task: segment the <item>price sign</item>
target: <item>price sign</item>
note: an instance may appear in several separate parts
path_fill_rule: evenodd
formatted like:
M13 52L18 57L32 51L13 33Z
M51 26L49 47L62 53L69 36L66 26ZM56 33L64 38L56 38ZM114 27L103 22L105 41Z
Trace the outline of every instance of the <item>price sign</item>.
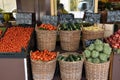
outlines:
M59 23L68 23L70 21L74 20L74 15L72 14L60 14L62 15L58 15L58 19Z
M41 21L43 22L41 23L53 24L51 25L57 26L58 21L58 17L56 16L45 15L46 16L43 16Z
M108 11L107 16L107 22L120 22L120 11L118 10L116 11Z
M31 13L17 13L16 16L16 23L19 24L28 24L29 25L34 24L35 18L35 14Z
M97 13L93 13L87 12L85 14L85 20L86 22L95 23L100 23L100 19L101 15Z

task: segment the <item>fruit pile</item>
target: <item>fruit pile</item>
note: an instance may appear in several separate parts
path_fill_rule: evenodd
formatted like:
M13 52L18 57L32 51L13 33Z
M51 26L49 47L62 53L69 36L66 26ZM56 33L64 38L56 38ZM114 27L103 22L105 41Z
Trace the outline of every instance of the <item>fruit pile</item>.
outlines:
M120 28L119 30L109 37L108 36L107 41L112 47L112 48L116 49L120 49Z
M50 61L56 58L57 56L57 52L48 51L47 49L46 49L42 51L36 50L38 51L31 52L31 56L30 56L32 60L34 60L39 61L37 60L44 61Z
M45 23L41 24L40 26L37 27L41 30L57 30L57 27L54 26L50 24L43 24Z
M2 30L0 30L0 36L2 34Z
M18 25L18 27L14 27L8 28L5 34L4 35L0 40L0 52L21 52L21 48L25 48L26 49L28 45L28 43L30 39L31 35L33 31L33 28L28 27L30 28L19 27Z

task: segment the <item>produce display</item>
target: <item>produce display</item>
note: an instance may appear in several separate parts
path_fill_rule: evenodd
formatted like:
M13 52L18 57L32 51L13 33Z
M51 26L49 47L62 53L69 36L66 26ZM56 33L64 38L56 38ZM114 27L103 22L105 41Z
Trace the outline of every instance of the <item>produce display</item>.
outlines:
M49 51L45 49L46 50L41 51L37 50L38 51L31 52L31 56L30 56L32 60L41 61L50 61L56 58L57 56L57 52L55 52Z
M41 24L40 26L37 27L41 30L57 30L57 27L54 26L50 24L43 24L45 23Z
M60 30L65 30L69 31L76 30L80 30L81 26L80 23L74 23L68 22L70 23L66 23L60 24L59 29Z
M114 51L115 52L119 54L120 54L120 29L112 35L105 40L110 44Z
M93 44L89 44L91 45L87 47L84 51L85 56L87 61L94 63L103 63L108 61L109 60L112 49L108 43L105 43L98 39L97 38Z
M108 36L107 41L111 46L111 47L116 49L120 49L120 28L119 30L109 37Z
M0 52L21 52L21 49L24 48L26 49L28 45L28 43L30 39L31 35L33 31L33 28L27 27L29 28L26 28L18 26L19 27L14 27L8 28L4 35L0 40Z
M94 26L91 26L87 27L83 27L83 30L92 31L97 31L104 30L102 28Z
M83 55L79 54L68 54L70 55L65 56L67 55L61 55L58 57L58 61L61 61L59 60L70 62L79 61L83 59Z

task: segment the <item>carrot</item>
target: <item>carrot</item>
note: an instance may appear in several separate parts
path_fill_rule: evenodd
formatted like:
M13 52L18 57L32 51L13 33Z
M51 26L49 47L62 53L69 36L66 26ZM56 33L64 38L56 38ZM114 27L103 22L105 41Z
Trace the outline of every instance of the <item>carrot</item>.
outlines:
M50 24L43 24L45 23L41 24L42 25L38 26L39 29L46 30L54 30L58 29L54 26Z
M32 60L37 60L46 61L50 61L56 58L57 54L56 52L52 52L45 49L46 50L40 51L38 51L38 50L31 53L31 56L30 56Z

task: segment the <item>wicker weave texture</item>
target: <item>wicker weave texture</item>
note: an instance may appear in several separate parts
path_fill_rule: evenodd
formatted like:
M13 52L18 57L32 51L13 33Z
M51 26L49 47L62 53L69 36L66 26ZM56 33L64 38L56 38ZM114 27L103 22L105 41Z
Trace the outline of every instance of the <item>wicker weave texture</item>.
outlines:
M110 61L103 63L97 64L91 63L87 61L85 61L85 65L86 75L87 80L108 80L108 76L109 70Z
M33 79L36 80L52 80L55 72L56 64L56 59L48 62L36 61L31 60L32 68Z
M83 63L84 59L80 61L71 62L61 61L59 61L60 68L61 78L63 80L81 80L82 73ZM70 52L67 52L65 53L62 54L66 56L69 54L76 54L78 53Z
M37 46L39 50L49 49L47 50L52 51L55 49L56 45L57 31L41 30L36 30L37 40Z
M103 38L104 36L104 29L102 30L96 31L92 31L82 30L82 39L85 40L83 39L88 40L92 39Z
M64 50L70 51L74 51L78 49L79 49L80 37L81 30L80 32L80 30L76 30L74 31L60 31L60 38L61 48Z

